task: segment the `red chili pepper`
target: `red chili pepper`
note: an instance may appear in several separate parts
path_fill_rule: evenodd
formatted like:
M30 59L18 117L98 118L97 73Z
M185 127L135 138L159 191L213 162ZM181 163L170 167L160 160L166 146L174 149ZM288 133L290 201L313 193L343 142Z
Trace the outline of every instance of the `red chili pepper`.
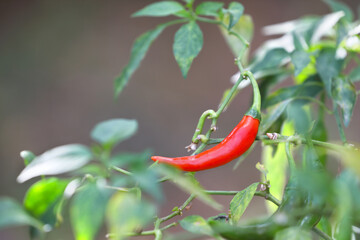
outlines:
M185 171L199 171L214 168L225 164L239 157L250 148L256 138L260 121L260 107L261 99L258 86L251 72L247 71L243 73L243 77L249 77L253 87L254 95L254 101L252 106L240 122L230 133L224 140L214 147L196 155L172 158L157 156L152 156L151 159L158 162L173 165Z

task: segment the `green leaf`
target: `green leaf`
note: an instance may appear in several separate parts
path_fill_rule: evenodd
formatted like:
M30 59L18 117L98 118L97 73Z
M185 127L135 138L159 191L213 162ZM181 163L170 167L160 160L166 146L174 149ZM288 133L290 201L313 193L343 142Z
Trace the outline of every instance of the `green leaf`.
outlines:
M234 197L230 203L231 222L234 224L237 224L251 201L256 191L257 187L259 183L253 183L245 189L237 193Z
M297 133L302 134L306 134L310 131L311 127L311 120L308 112L303 108L303 104L301 102L297 101L293 101L288 105L287 110L287 116L289 120L294 122L295 129Z
M169 178L172 182L188 193L196 195L198 199L202 201L202 202L215 209L218 210L222 208L222 206L218 203L210 196L204 192L204 190L196 180L194 176L190 174L182 174L181 171L173 167L165 165L156 165L156 169L159 173L165 177Z
M182 10L184 10L184 8L180 3L173 1L159 1L161 2L157 2L153 3L138 11L133 14L132 17L148 16L153 17L161 17L171 15Z
M92 158L92 153L86 146L78 144L70 144L57 147L47 151L37 157L23 170L17 178L17 181L21 183L26 181L34 177L45 175L53 175L60 174L72 171L77 169L83 166L89 162Z
M175 23L175 21L170 22L158 25L155 29L149 31L139 36L135 41L132 47L131 52L129 63L125 66L119 76L115 78L114 84L115 90L115 96L119 95L128 82L131 77L136 70L139 66L141 62L144 58L149 48L152 43L162 32L166 27Z
M352 115L357 96L356 94L356 90L353 84L346 78L336 78L334 83L333 92L333 98L334 100L342 110L342 117L344 124L346 127L349 125Z
M278 232L275 236L274 240L290 240L288 239L295 240L310 240L312 239L311 234L309 231L304 229L300 227L290 227Z
M110 146L112 147L120 142L129 138L135 134L138 128L138 124L136 120L122 119L111 119L97 124L93 129L91 133L92 139L103 145Z
M360 81L360 66L359 66L355 68L350 72L349 77L349 78L352 82L356 82Z
M34 218L29 215L22 207L18 202L13 199L6 197L1 197L0 200L0 229L14 226L18 226L29 225L37 228L41 230L43 224Z
M253 72L257 72L261 70L270 69L276 68L283 64L285 61L289 56L288 52L285 49L281 48L275 48L266 52L262 57L258 57L250 66L251 71Z
M345 13L345 17L344 17L348 22L352 22L354 17L352 10L345 4L341 2L334 0L324 0L325 3L327 3L333 12L343 11Z
M282 199L284 189L286 182L286 173L288 164L287 159L285 154L285 144L279 144L276 149L269 145L264 146L262 154L262 161L265 167L268 171L267 178L270 182L271 187L270 188L271 194L275 196L278 199ZM290 122L286 121L283 125L280 131L281 135L289 136L294 134L294 125ZM270 202L266 200L266 206L269 213L276 212L277 206Z
M61 214L61 210L63 198L64 191L66 187L70 180L61 180L57 178L46 178L48 179L43 179L37 182L30 187L27 192L24 199L24 207L30 214L44 223L53 226L62 221L61 215L57 213Z
M140 171L135 171L133 175L132 176L141 189L142 189L149 194L156 200L159 202L163 200L163 193L161 188L158 182L158 175L155 171L150 168L149 169L145 169Z
M296 50L292 52L291 57L292 63L294 64L295 70L295 76L299 75L302 71L310 62L310 57L308 53L304 51L298 50Z
M259 131L261 133L266 133L267 130L275 123L285 110L290 102L292 101L292 99L288 99L279 103L270 109L268 112L262 119Z
M173 53L176 60L181 70L183 77L186 78L191 65L194 58L198 55L202 48L203 44L203 35L201 30L199 26L194 22L189 22L181 27L176 33L173 46Z
M231 2L228 7L227 11L229 14L230 20L229 18L229 23L228 28L229 30L238 22L244 11L244 9L243 5L237 2Z
M249 42L251 42L253 36L254 30L254 25L252 19L250 15L243 15L235 25L233 26L232 31L246 39ZM229 34L227 30L220 26L219 29L220 27L221 32L232 52L235 57L239 57L239 55L241 51L245 46L242 41L241 41L235 36ZM225 25L228 25L230 20L229 16L227 15L226 14L222 20ZM244 54L242 61L246 63L248 62L247 57L248 53L248 49Z
M330 222L327 218L323 217L322 217L317 225L318 228L329 236L332 236L332 227Z
M189 232L197 234L200 234L212 236L214 234L211 228L208 224L206 220L200 216L196 215L192 215L186 217L180 221L180 224L183 229Z
M331 90L333 78L337 77L340 73L343 65L343 61L342 60L338 60L335 58L336 54L336 50L333 48L327 48L322 50L316 60L316 68L325 86L327 92L331 97Z
M214 16L218 16L218 14L219 10L223 7L224 3L220 2L202 2L197 6L195 11L197 15Z
M115 239L122 239L126 235L137 230L142 229L154 218L156 214L156 210L153 205L149 203L144 201L140 201L137 197L130 193L117 192L112 197L109 202L106 213L107 218L107 222L109 230L115 237Z
M121 167L127 166L131 169L144 169L148 167L148 161L152 155L152 151L149 149L147 149L142 152L123 152L118 154L114 156L110 159L110 164L114 166Z
M106 190L102 188L100 180L96 183L89 183L82 187L76 193L72 200L70 208L70 215L71 223L74 233L76 240L90 240L95 239L96 235L98 231L102 225L109 196L109 194Z

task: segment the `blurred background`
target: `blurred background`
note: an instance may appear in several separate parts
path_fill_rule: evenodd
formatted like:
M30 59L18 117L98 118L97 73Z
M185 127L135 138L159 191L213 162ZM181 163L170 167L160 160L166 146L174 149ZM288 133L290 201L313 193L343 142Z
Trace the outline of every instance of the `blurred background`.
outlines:
M189 144L200 114L209 108L216 109L225 89L231 87L229 79L237 70L233 63L234 58L216 26L200 23L204 36L204 47L193 63L187 79L183 79L172 54L173 35L179 26L171 26L155 41L139 69L118 99L113 98L113 80L127 63L133 40L142 33L172 18L130 18L131 14L154 0L102 0L73 1L67 0L9 1L3 0L0 4L0 161L0 195L13 197L21 201L27 188L31 185L32 181L19 185L16 181L17 176L24 166L18 152L26 149L38 154L56 146L71 143L92 144L88 133L97 122L112 118L129 118L139 120L139 129L135 137L122 143L117 150L136 151L151 147L156 154L168 156L186 155L185 146ZM245 13L252 15L255 26L255 33L251 47L252 52L266 39L260 32L264 26L297 18L306 14L325 14L330 11L321 0L244 0ZM197 173L198 179L205 188L213 190L240 190L259 179L260 175L254 165L261 160L261 147L257 146L255 150L237 170L233 171L234 162L216 169ZM247 88L239 94L227 111L221 115L215 137L224 137L239 121L249 106L252 88ZM167 200L162 207L160 215L168 214L174 206L180 205L188 196L172 184L164 184ZM356 105L353 119L346 131L349 140L360 143L360 131L358 125L360 114ZM0 232L0 239L8 240L27 239L27 227L6 229ZM265 214L264 200L256 197L244 216L251 216ZM207 217L219 214L196 200L188 214L200 214ZM60 230L50 234L48 239L73 239L67 220ZM359 0L344 0L356 13ZM216 197L218 201L227 206L232 197ZM336 130L334 121L328 120L328 127ZM335 130L329 138L337 140L338 136ZM105 239L103 230L97 239Z

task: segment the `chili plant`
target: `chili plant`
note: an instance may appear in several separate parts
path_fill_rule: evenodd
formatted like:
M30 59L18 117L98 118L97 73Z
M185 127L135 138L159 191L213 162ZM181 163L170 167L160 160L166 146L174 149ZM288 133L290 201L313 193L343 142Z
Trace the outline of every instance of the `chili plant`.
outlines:
M196 4L194 0L182 1L162 1L151 4L134 13L133 17L160 17L172 15L177 19L159 25L138 37L133 45L129 62L115 80L115 96L120 94L141 62L152 43L170 25L181 25L175 34L173 52L182 74L185 79L191 65L203 47L203 34L198 22L207 23L219 28L235 57L235 63L239 70L233 77L233 87L224 91L224 96L218 109L204 111L200 118L188 149L195 152L190 156L179 158L152 157L155 163L149 161L152 153L149 149L139 153L113 151L118 144L134 135L137 130L137 120L125 119L113 119L98 123L91 132L92 146L73 144L56 147L39 155L26 151L20 152L26 166L17 179L20 184L32 178L40 178L28 189L22 205L9 197L0 198L0 228L18 225L30 225L29 235L33 238L44 238L47 232L54 230L63 222L63 211L68 210L75 240L94 240L105 221L108 233L107 237L113 239L126 239L135 236L151 236L156 239L171 239L170 228L179 227L195 236L203 235L218 239L353 239L359 235L360 216L359 161L360 153L357 147L346 135L344 130L350 123L359 90L354 86L360 79L360 20L355 18L351 9L343 3L333 0L324 1L333 12L323 16L305 17L287 22L265 27L263 32L269 36L282 35L264 42L250 58L248 52L252 36L252 21L250 16L245 14L243 4L233 1L227 6L220 2L203 2ZM262 152L262 161L255 166L261 173L261 179L242 190L226 191L204 189L196 179L194 171L204 170L225 164L235 159L234 169L242 163L260 141ZM253 86L254 103L244 118L225 139L211 138L221 114L239 92L246 91L249 83ZM166 216L158 216L157 211L163 201L162 184L170 180L190 195L188 199ZM201 216L194 215L175 220L195 198L219 211L219 215L206 219ZM268 208L265 217L239 222L244 212L255 195L264 198ZM224 207L213 200L212 195L233 195L227 214L221 214ZM328 139L326 119L334 117L340 140ZM338 159L339 172L330 171L327 165ZM211 127L206 131L203 126L207 120L211 121ZM292 85L278 88L284 80ZM203 152L205 147L213 144L217 146Z

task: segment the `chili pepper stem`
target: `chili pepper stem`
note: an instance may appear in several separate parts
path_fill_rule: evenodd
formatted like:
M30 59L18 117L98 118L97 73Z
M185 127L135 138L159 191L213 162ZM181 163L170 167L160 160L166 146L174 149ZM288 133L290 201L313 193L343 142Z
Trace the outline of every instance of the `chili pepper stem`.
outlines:
M250 71L246 71L242 73L242 74L244 78L249 78L253 88L253 95L254 93L253 99L253 103L251 107L247 113L244 115L248 115L253 117L254 118L261 120L261 96L259 88L257 83L253 75Z

